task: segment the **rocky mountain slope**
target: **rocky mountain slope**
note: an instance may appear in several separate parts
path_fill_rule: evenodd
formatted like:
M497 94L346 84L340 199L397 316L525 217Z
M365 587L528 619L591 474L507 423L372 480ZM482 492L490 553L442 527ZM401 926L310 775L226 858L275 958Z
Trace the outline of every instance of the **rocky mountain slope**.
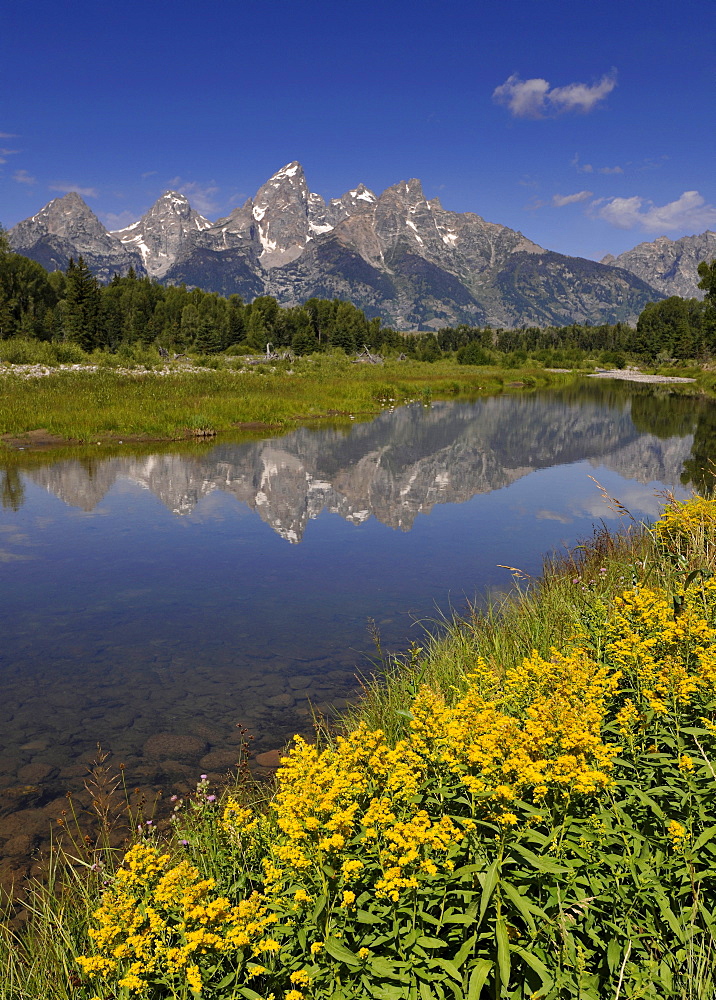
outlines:
M53 199L36 215L18 224L8 233L12 248L17 252L37 261L48 270L65 270L70 255L76 259L81 253L90 268L103 281L109 281L114 273L125 274L131 267L143 274L144 270L141 255L125 247L117 237L107 232L99 220L78 194L71 192L61 198Z
M209 221L192 209L186 197L175 192L166 192L141 219L122 230L111 233L128 252L141 255L142 264L153 277L162 278L175 261L191 248L195 236L212 226Z
M716 258L716 232L706 230L703 234L682 237L676 241L662 235L652 242L645 242L617 256L606 255L600 263L623 268L650 284L664 295L703 299L705 292L698 288L697 266L700 262Z
M309 190L301 164L293 161L274 174L255 195L225 218L212 222L193 210L185 196L167 191L137 223L108 234L77 194L56 199L35 216L17 225L9 234L12 247L51 268L64 267L69 256L81 254L103 280L132 266L167 284L184 283L225 294L237 293L249 300L260 294L272 294L284 305L298 304L313 296L344 298L401 329L435 329L456 323L491 324L504 327L576 322L598 323L634 320L646 303L661 296L645 277L620 267L557 254L535 244L518 231L486 221L476 214L450 212L436 199L426 199L419 180L401 181L378 196L362 185L329 202Z

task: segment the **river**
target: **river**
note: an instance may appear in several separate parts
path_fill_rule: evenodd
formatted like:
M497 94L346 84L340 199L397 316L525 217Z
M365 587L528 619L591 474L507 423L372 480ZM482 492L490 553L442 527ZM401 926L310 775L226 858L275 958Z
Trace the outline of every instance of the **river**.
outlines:
M374 625L386 650L401 650L446 616L511 585L507 565L538 574L546 552L564 551L591 534L596 523L618 527L617 515L604 503L594 478L639 519L655 516L663 488L685 497L714 423L714 405L654 388L603 383L551 391L402 407L348 427L302 428L284 436L112 450L99 457L88 447L74 457L18 456L2 472L0 570L3 580L0 663L0 875L22 871L73 793L79 809L88 802L83 784L99 743L148 801L159 790L183 795L203 772L215 781L236 761L241 724L253 734L252 766L257 772L294 732L310 732L313 712L330 716L356 694L359 677L375 670Z

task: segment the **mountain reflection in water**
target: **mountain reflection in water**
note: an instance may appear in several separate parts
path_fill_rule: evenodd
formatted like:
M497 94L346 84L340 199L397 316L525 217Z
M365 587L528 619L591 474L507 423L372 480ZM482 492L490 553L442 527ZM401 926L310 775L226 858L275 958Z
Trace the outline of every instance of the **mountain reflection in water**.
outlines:
M657 512L656 490L699 479L712 439L714 407L699 400L601 384L544 393L400 408L348 428L303 429L261 440L117 449L101 458L88 448L71 458L16 455L2 472L0 523L0 570L6 583L0 613L0 846L13 870L22 869L63 807L68 788L82 804L84 770L98 742L124 764L128 781L150 797L157 788L187 792L201 771L216 779L236 761L239 722L254 732L257 753L279 747L296 731L310 732L312 713L340 710L356 691L356 670L372 671L368 620L376 621L385 648L403 648L422 633L415 620L433 619L511 581L501 563L537 573L544 553L588 537L596 520L613 518L589 477L593 475L638 516Z
M641 483L660 481L677 484L693 444L692 428L680 435L659 436L639 431L632 418L630 405L606 408L600 400L573 405L567 393L521 397L492 397L473 404L436 403L427 409L417 404L380 415L376 420L344 430L316 431L302 429L278 438L241 444L219 444L199 455L157 453L141 457L119 456L97 461L65 461L29 472L29 478L71 505L91 512L121 477L150 490L175 515L191 514L202 498L219 489L250 507L286 541L300 543L308 522L326 510L358 525L372 516L385 525L409 531L419 513L426 514L437 504L465 502L475 495L499 489L536 470L586 460Z

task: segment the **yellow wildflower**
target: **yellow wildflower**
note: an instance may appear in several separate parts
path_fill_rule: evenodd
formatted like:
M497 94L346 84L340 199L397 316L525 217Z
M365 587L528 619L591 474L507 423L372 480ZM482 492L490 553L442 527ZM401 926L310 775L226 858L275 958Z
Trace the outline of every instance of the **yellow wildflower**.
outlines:
M672 843L672 847L676 852L680 852L684 849L687 836L687 830L682 824L675 820L671 820L667 826L667 834Z

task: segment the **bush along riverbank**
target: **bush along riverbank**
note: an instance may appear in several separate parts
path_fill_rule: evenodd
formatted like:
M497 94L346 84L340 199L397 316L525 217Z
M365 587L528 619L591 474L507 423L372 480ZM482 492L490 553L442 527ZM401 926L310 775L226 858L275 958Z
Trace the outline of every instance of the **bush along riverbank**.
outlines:
M192 800L177 804L174 839L164 844L145 830L116 867L101 846L86 856L87 878L68 868L66 893L36 890L29 927L16 939L2 938L7 973L0 997L148 998L279 1000L481 998L708 998L716 995L716 815L716 501L695 497L682 504L668 497L657 524L613 536L604 531L566 560L546 565L544 576L495 607L459 622L366 686L364 699L336 733L319 732L314 744L296 737L285 753L270 794L243 780L219 796L201 779Z

